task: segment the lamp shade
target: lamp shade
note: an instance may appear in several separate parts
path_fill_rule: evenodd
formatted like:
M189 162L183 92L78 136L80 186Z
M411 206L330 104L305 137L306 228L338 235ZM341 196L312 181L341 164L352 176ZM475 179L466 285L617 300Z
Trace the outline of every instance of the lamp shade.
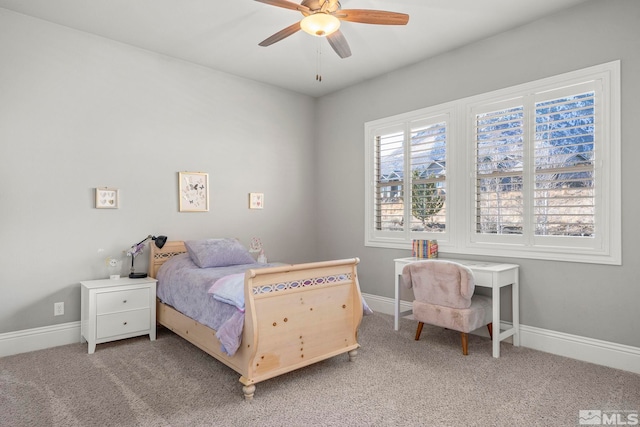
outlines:
M321 37L329 35L338 30L340 26L340 20L334 16L323 12L320 12L307 16L301 20L300 25L301 29L307 33L316 36Z
M158 248L162 248L165 244L167 240L167 236L161 235L154 238L153 239L155 242L155 244Z

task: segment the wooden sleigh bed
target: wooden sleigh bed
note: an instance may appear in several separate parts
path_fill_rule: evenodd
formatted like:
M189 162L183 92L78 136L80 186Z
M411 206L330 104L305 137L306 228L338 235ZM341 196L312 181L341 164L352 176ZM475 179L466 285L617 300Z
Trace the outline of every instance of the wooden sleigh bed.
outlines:
M239 373L245 399L252 399L257 383L347 352L350 360L354 360L358 350L357 333L363 314L363 304L358 282L356 265L359 259L351 259L282 266L246 270L244 282L245 308L244 327L240 347L232 357L223 352L214 330L186 316L167 304L157 301L157 323L169 329ZM155 278L162 264L174 256L187 252L183 241L169 241L161 249L150 244L149 276Z

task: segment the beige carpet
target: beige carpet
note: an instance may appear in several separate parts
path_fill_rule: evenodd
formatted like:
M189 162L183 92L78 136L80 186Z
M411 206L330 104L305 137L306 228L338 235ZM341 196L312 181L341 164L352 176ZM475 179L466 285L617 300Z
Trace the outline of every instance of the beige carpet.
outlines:
M400 332L394 332L392 316L377 314L364 317L360 333L361 348L356 362L350 363L346 355L258 384L254 401L243 401L238 375L206 354L165 329L159 329L157 342L142 337L99 345L95 354L88 356L86 344L74 344L0 359L0 426L305 426L314 425L337 426L577 426L579 410L640 411L640 376L626 372L503 344L500 359L491 358L491 345L487 337L470 336L468 357L461 356L459 334L426 325L420 341L414 341L415 322L402 319Z

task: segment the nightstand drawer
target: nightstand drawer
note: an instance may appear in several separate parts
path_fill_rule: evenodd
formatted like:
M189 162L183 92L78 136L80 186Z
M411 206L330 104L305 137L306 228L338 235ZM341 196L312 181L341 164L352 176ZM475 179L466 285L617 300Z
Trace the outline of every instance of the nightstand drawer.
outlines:
M96 295L97 311L98 315L123 311L134 310L144 308L149 308L150 301L149 290L148 288L142 289L122 290L110 292L101 292Z
M149 330L151 325L150 316L150 311L147 307L146 309L137 310L101 315L97 316L96 335L97 339L101 339L114 336L130 334L136 332Z

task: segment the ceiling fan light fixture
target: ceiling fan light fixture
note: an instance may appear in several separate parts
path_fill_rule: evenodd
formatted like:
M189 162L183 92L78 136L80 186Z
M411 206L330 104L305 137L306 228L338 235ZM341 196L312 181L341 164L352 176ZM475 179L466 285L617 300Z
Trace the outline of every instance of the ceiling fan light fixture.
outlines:
M314 14L309 15L300 21L300 26L302 30L311 35L321 37L327 36L338 30L340 26L340 20L334 16L326 13L319 12Z

